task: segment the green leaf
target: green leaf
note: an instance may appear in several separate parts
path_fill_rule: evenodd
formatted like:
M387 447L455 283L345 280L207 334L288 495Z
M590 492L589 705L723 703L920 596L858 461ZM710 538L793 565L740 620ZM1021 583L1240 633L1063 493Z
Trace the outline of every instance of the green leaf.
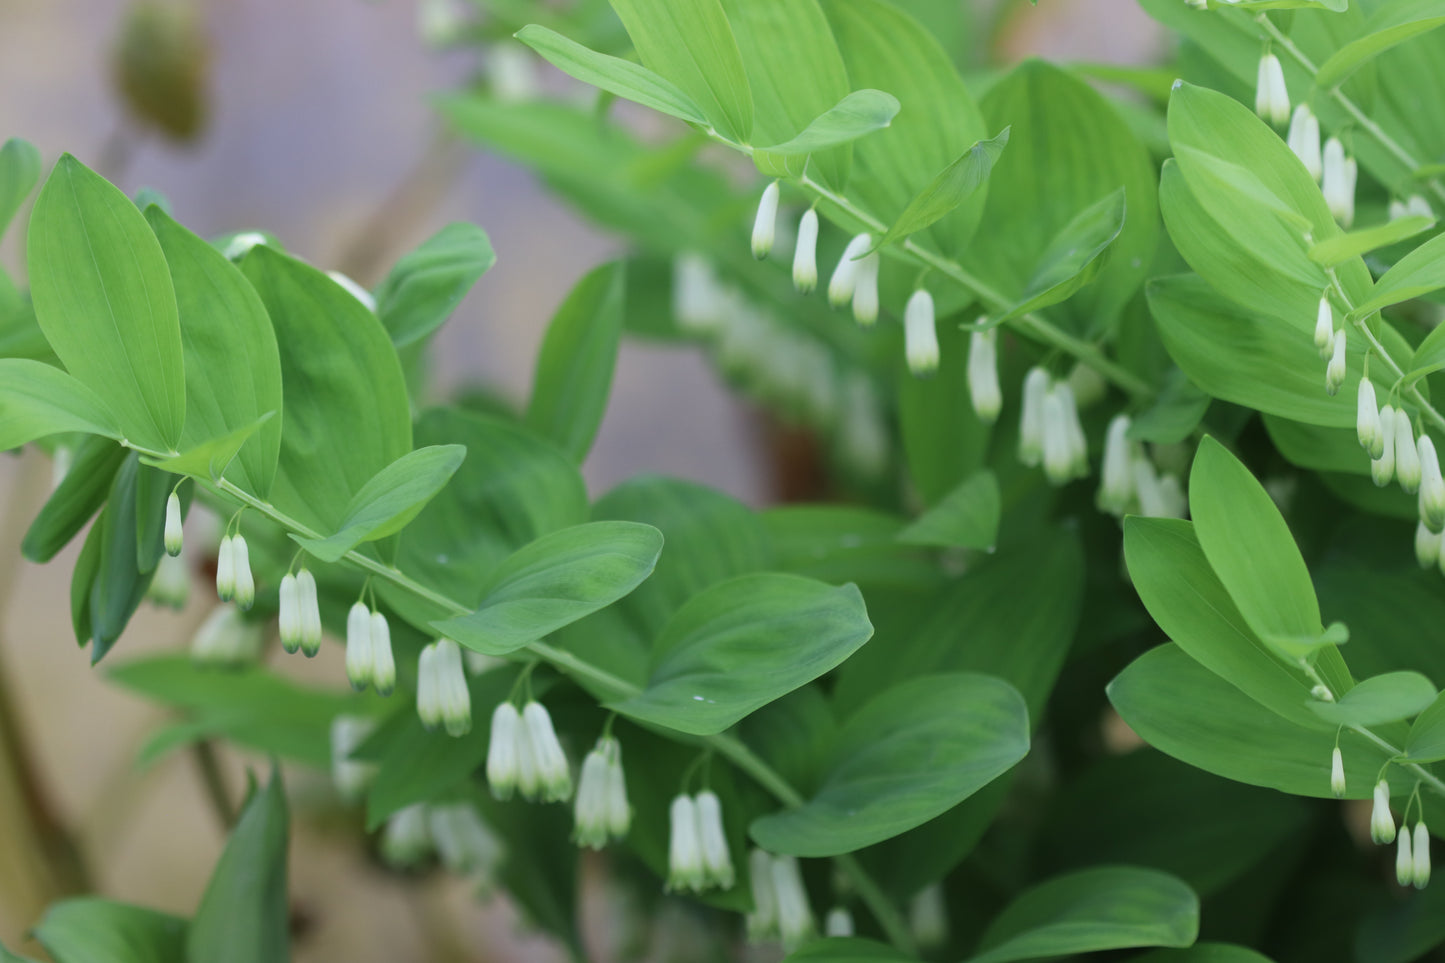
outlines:
M839 665L873 635L861 594L853 584L836 587L798 576L762 572L721 582L699 593L677 611L655 644L651 675L643 693L609 706L624 715L686 733L704 735L723 731L756 709L801 686Z
M234 827L197 908L185 941L185 959L212 963L289 963L290 951L287 876L288 813L279 768L273 765L270 781L265 788L254 792Z
M70 589L70 607L73 630L77 645L84 647L94 635L91 617L90 598L99 572L102 535L102 525L98 523L90 527L73 571ZM102 509L102 520L105 513Z
M68 371L104 401L127 438L143 446L172 452L180 442L186 408L182 344L176 299L163 252L140 212L123 193L67 154L60 159L44 186L32 212L27 252L35 313L45 336Z
M57 963L178 963L183 960L187 928L186 920L168 914L98 898L75 898L54 903L34 929L35 937Z
M1416 719L1411 728L1405 747L1405 754L1411 761L1424 763L1445 761L1445 696L1439 696Z
M40 962L31 957L22 956L9 950L2 944L0 944L0 963L38 963Z
M580 464L588 452L606 408L622 330L626 283L624 263L614 262L590 271L573 289L551 320L539 354L530 403L525 418L527 425L555 444Z
M136 563L140 574L152 573L164 553L164 531L168 500L173 491L177 493L183 519L191 505L193 486L181 484L184 478L146 465L142 460L137 472L136 517Z
M904 682L885 691L854 714L840 732L834 747L834 762L824 776L819 790L800 808L780 811L755 820L748 832L765 850L809 857L832 856L860 849L914 828L948 810L1003 774L1029 752L1029 719L1022 697L1009 683L990 676L957 673L936 675Z
M1049 243L1025 289L1023 300L998 319L1002 322L1058 303L1068 298L1093 279L1100 266L1100 258L1120 235L1125 225L1126 189L1120 188L1079 212Z
M41 158L37 148L21 138L9 138L0 148L0 237L4 233L10 222L38 180L41 169Z
M869 133L888 127L900 109L897 98L879 90L865 89L852 92L815 119L797 135L780 144L759 148L770 153L789 155L809 154L849 143Z
M1322 631L1319 608L1309 571L1283 517L1263 487L1234 455L1211 437L1204 438L1193 463L1188 488L1195 533L1207 559L1247 623L1264 642L1287 657L1300 657L1313 647L1311 643L1286 641L1318 638Z
M1252 949L1238 945L1222 943L1198 943L1188 949L1160 949L1133 959L1133 963L1274 963L1269 958Z
M179 309L186 384L186 417L180 440L180 450L195 452L223 439L214 464L187 472L203 478L227 477L244 489L263 498L269 496L277 468L283 422L281 362L274 329L260 298L240 270L210 244L176 222L158 207L150 207L145 214L166 258ZM240 448L225 451L233 439Z
M279 464L270 500L277 508L315 530L336 531L351 499L374 475L412 449L410 405L400 364L387 332L371 312L323 272L263 245L248 252L241 269L257 290L273 324L278 343L288 346L281 359L283 392L282 429Z
M275 411L265 413L254 422L222 436L205 441L177 455L162 458L142 457L144 464L178 474L189 475L206 481L219 481L247 441L255 435L274 415Z
M1376 282L1367 299L1357 305L1349 314L1350 321L1360 320L1386 307L1424 295L1445 286L1445 233L1424 243L1398 261Z
M1276 216L1302 236L1310 231L1311 221L1285 201L1263 182L1257 174L1248 168L1194 147L1179 145L1175 156L1187 160L1196 182L1211 188L1205 193L1212 194L1223 191L1234 192L1243 200ZM1339 235L1321 244L1327 245L1326 250L1338 248L1345 245L1344 238L1348 235ZM1318 263L1325 263L1318 258L1312 257Z
M940 364L936 375L927 379L901 375L898 390L899 422L909 475L925 505L933 505L984 467L992 429L981 421L973 409L967 379L967 360L970 349L970 334L955 325L945 324L939 327ZM901 352L897 363L901 370L905 364Z
M573 78L628 100L692 124L707 126L707 119L693 101L669 81L643 66L615 57L594 51L545 27L532 24L517 32L514 37L534 50L555 67Z
M132 451L123 462L114 479L106 506L95 526L100 535L94 577L89 594L89 622L94 642L91 655L92 663L98 662L117 640L141 602L150 580L150 573L142 574L139 567L138 508L140 466L137 455Z
M514 651L614 602L629 593L651 574L663 547L663 534L650 525L620 521L601 521L575 526L542 537L505 560L493 573L479 609L468 615L433 623L437 631L476 651L497 655Z
M1200 424L1211 403L1211 398L1191 382L1180 369L1171 369L1155 403L1132 419L1127 435L1129 439L1160 444L1177 444L1188 438Z
M1407 368L1407 378L1418 378L1445 368L1445 326L1437 326L1429 332L1416 350Z
M376 290L377 314L396 348L405 347L429 336L441 326L480 277L493 266L496 258L488 237L481 227L458 221L444 227L414 250L400 258Z
M1365 678L1348 691L1337 702L1309 701L1309 708L1320 718L1339 726L1375 726L1407 719L1420 713L1434 702L1438 695L1434 685L1424 676L1417 672L1401 671Z
M927 554L902 543L899 536L907 526L904 519L869 508L828 504L794 504L767 509L761 516L774 552L773 568L835 584L851 581L858 583L867 595L870 588L885 586L907 590L935 587L943 581L940 571Z
M119 439L121 435L108 405L87 387L63 371L38 361L4 357L0 362L0 451L19 447L38 438L65 432L81 432Z
M392 535L406 527L449 482L466 457L466 449L459 444L419 448L401 457L376 474L353 496L335 533L325 538L311 539L293 533L291 537L311 554L325 562L336 562L356 545Z
M985 469L966 480L897 535L898 540L910 544L992 550L996 542L1001 512L1001 499L998 484L992 472Z
M21 544L21 553L28 560L38 564L47 562L79 532L104 503L114 478L126 454L125 449L108 439L98 436L86 436L77 444L73 464L29 527Z
M728 138L745 145L753 132L753 101L737 42L719 0L610 0L632 40L643 65L666 78L697 104L708 121Z
M996 917L979 943L983 951L970 958L969 963L994 963L1055 957L1106 950L1156 946L1187 947L1196 940L1199 922L1199 900L1191 889L1175 877L1154 870L1119 866L1086 870L1048 880L1026 891Z
M1407 215L1374 227L1352 232L1313 244L1307 253L1310 259L1326 267L1333 267L1352 258L1361 256L1374 250L1401 242L1431 228L1435 223L1434 218L1418 215Z
M974 195L986 182L995 164L1007 145L1011 128L1006 127L995 137L977 142L937 175L930 183L915 195L885 234L874 246L875 250L900 240L933 224Z
M1332 54L1319 68L1315 78L1316 85L1323 90L1337 87L1357 69L1391 48L1445 24L1445 16L1435 0L1398 0L1381 8L1367 24L1367 33L1348 43Z
M800 948L784 958L784 963L917 963L914 958L888 945L866 939L851 937L833 937L808 941Z

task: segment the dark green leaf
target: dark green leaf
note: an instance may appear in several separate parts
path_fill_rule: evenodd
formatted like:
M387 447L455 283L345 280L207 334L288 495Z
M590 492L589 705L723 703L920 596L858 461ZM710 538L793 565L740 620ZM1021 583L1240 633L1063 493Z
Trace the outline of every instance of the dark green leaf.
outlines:
M966 480L911 524L898 535L899 541L912 544L946 547L957 547L992 550L996 542L1001 512L1001 499L997 482L992 472L985 469Z
M47 562L77 534L104 503L114 478L126 454L125 449L109 439L98 436L86 436L77 446L71 467L28 529L21 545L22 556L37 564Z
M149 573L143 576L138 567L138 479L142 468L135 453L131 453L123 462L115 477L106 507L97 522L100 538L94 581L91 587L89 603L89 621L93 633L92 664L102 658L122 633L140 603L149 584Z
M475 225L460 222L447 225L417 248L400 258L376 290L377 314L396 347L401 348L427 337L443 324L474 284L495 262L495 255L485 231Z
M1015 318L1066 300L1093 278L1099 269L1101 257L1120 235L1124 227L1126 195L1124 187L1120 188L1081 211L1060 230L1044 251L1026 287L1022 301L1006 312L1000 320Z
M180 963L184 958L187 921L169 914L97 898L75 898L54 903L35 929L35 937L57 963Z
M784 963L916 963L915 958L885 944L865 939L849 937L845 938L831 938L809 941L800 949L785 957Z
M1170 373L1154 405L1134 417L1127 433L1130 439L1160 444L1177 444L1188 438L1200 424L1211 402L1211 398L1192 383L1181 371L1174 369Z
M1412 726L1405 747L1405 753L1412 761L1425 762L1436 762L1445 760L1445 697L1439 697L1421 713Z
M41 169L41 158L35 147L28 142L19 138L9 138L0 148L0 237L4 233L10 222L38 180Z

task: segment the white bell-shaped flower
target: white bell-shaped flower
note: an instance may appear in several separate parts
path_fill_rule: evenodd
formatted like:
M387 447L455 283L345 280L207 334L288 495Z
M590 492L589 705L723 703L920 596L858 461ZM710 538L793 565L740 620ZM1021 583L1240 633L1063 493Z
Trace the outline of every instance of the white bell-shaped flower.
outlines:
M1439 564L1441 556L1442 544L1442 537L1445 533L1432 532L1423 519L1417 523L1414 543L1417 562L1422 569L1429 569Z
M1086 472L1087 464L1084 448L1085 444L1071 390L1064 382L1057 382L1045 395L1043 403L1043 463L1046 476L1053 485L1061 485Z
M797 859L790 855L773 857L772 866L773 886L777 900L779 931L785 948L791 951L813 937L817 929Z
M288 572L281 580L278 591L279 617L279 630L280 640L285 651L292 654L300 650L301 638L301 617L299 599L299 591L295 575Z
M1445 530L1445 480L1442 476L1438 455L1433 441L1429 435L1422 431L1417 441L1417 454L1420 467L1419 500L1420 517L1432 531Z
M824 937L851 937L855 935L855 927L852 914L846 907L834 906L825 917L824 930Z
M669 871L666 887L668 892L686 890L699 892L706 888L706 873L703 860L702 843L696 803L692 797L686 794L680 794L672 800L669 811L670 832L669 843Z
M229 602L235 598L236 584L235 568L231 536L224 535L218 547L216 569L216 586L218 599L223 602Z
M940 349L936 330L934 300L926 289L920 288L911 295L906 305L904 318L905 334L905 352L907 364L911 373L916 376L931 374L937 370L940 358Z
M819 220L815 209L809 208L800 218L797 233L797 237L792 269L794 287L800 293L809 293L817 286L818 276L816 247L819 231Z
M432 729L441 724L450 736L459 737L469 732L471 727L470 694L459 645L453 640L442 638L424 647L419 659L417 701L418 714L425 728Z
M1036 366L1030 369L1023 380L1023 393L1019 432L1018 451L1019 462L1028 467L1035 467L1042 462L1044 451L1044 402L1051 385L1051 378L1044 368Z
M1328 208L1332 216L1347 228L1353 223L1357 174L1357 165L1354 158L1346 156L1343 145L1338 138L1332 137L1326 141L1322 153L1322 169L1321 188Z
M872 247L872 236L864 232L852 238L846 247L830 279L828 290L828 299L833 308L839 308L851 301L854 297L859 269L862 262L859 258Z
M920 947L927 948L936 947L945 942L948 937L948 919L943 890L940 884L935 883L925 887L916 894L909 906L909 923L915 939Z
M504 848L500 840L481 818L473 803L455 803L446 805L428 807L428 828L433 845L442 863L450 872L460 875L477 875L489 882L504 855Z
M519 764L521 717L515 705L509 700L501 703L495 708L491 719L488 751L486 761L486 776L492 796L500 800L506 800L511 798L517 786L519 775ZM429 728L440 722L440 705L435 708L434 720ZM423 661L422 672L426 672L428 665ZM423 723L427 725L427 718L423 715ZM420 711L420 689L419 685L419 707Z
M193 639L190 651L192 661L201 665L231 667L252 663L259 658L264 637L262 625L248 620L238 609L221 605L215 609L201 625Z
M396 673L388 621L380 611L374 611L370 613L371 627L371 656L372 660L371 679L376 692L382 696L389 696L395 687Z
M1329 360L1333 353L1335 340L1334 313L1327 293L1321 296L1317 312L1317 319L1314 331L1314 343L1319 353L1321 360Z
M399 810L389 817L383 831L380 847L381 856L388 865L403 868L414 866L426 859L433 851L427 808L424 804L417 803Z
M1379 487L1387 486L1394 478L1396 461L1395 454L1396 420L1397 414L1395 408L1387 402L1380 410L1380 450L1378 455L1372 459L1371 472L1374 483ZM1402 411L1399 416L1405 417Z
M523 794L530 799L535 795L547 802L564 801L571 797L572 784L569 766L546 707L535 701L529 701L522 710L522 733L525 744L536 764L537 790L535 794L527 792L527 786L522 786Z
M373 668L372 645L372 625L370 610L364 602L358 600L348 611L345 662L348 679L355 690L361 691L371 684Z
M1397 409L1394 420L1395 440L1395 474L1402 488L1406 493L1415 494L1419 487L1422 471L1418 449L1410 417L1402 409Z
M354 751L362 745L375 729L375 721L368 717L345 715L338 715L333 718L330 729L331 763L332 781L340 797L349 804L358 802L379 768L373 763L352 758Z
M679 328L691 334L709 334L717 331L724 322L730 299L724 286L718 279L710 261L702 255L692 252L685 252L674 258L672 284L672 311Z
M731 888L736 879L723 824L720 800L716 794L708 789L695 795L695 805L698 819L704 869L708 884L723 889Z
M183 540L183 523L181 513L180 499L174 490L167 499L164 527L164 549L171 556L178 556L182 550Z
M574 813L575 822L574 839L580 845L596 849L602 848L610 838L624 837L630 826L631 813L627 798L620 756L620 745L614 737L604 735L584 759L578 784Z
M248 546L245 537L238 532L231 540L231 553L235 584L235 602L243 610L249 610L255 602L255 584L249 561Z
M746 930L749 941L758 942L779 936L778 907L772 872L773 857L763 849L754 848L749 855L749 876L753 908L746 918Z
M1342 752L1337 745L1333 750L1331 764L1331 792L1337 798L1342 798L1346 791L1346 780Z
M1338 392L1344 381L1347 373L1347 340L1345 331L1342 329L1335 332L1331 357L1326 367L1325 388L1328 395L1333 396Z
M775 234L780 191L779 181L775 180L768 184L761 195L755 218L751 239L752 254L755 258L761 260L767 258L772 250Z
M1402 827L1398 834L1397 841L1396 872L1397 884L1403 887L1412 886L1414 879L1414 861L1412 849L1412 835L1408 827Z
M1113 515L1122 517L1135 499L1133 463L1138 445L1127 438L1132 419L1126 414L1118 414L1111 420L1106 433L1099 488L1096 503L1099 509Z
M1374 457L1383 440L1379 437L1381 428L1376 394L1373 383L1367 378L1361 377L1357 397L1357 437L1362 447Z
M967 378L972 406L977 417L985 424L993 424L1002 408L1002 397L998 373L997 354L997 329L971 332L967 368ZM979 322L987 320L980 317Z
M878 287L880 263L880 256L876 251L864 256L858 263L852 302L852 309L855 320L861 325L868 326L875 323L879 314L879 292Z
M1412 848L1412 883L1418 890L1427 887L1431 874L1430 845L1430 837L1423 818L1415 824Z
M1319 121L1308 105L1302 103L1295 108L1291 117L1287 140L1288 145L1299 159L1312 178L1318 181L1322 174L1322 159Z
M301 650L308 657L314 657L319 651L323 633L319 606L317 586L314 576L304 566L296 575L297 601L299 620Z
M184 556L163 555L158 562L154 574L146 592L146 597L156 604L179 610L184 607L188 598L191 578L190 567Z
M615 739L610 739L606 751L608 765L605 790L606 796L606 815L607 829L614 838L621 839L627 835L631 826L632 811L627 794L625 775L622 763L620 743Z
M1377 784L1373 793L1373 805L1371 817L1371 839L1378 845L1387 845L1396 839L1396 828L1390 808L1390 792L1387 780L1381 779Z
M1267 53L1262 56L1258 66L1255 110L1258 115L1276 126L1283 126L1290 118L1290 104L1281 63L1274 53Z

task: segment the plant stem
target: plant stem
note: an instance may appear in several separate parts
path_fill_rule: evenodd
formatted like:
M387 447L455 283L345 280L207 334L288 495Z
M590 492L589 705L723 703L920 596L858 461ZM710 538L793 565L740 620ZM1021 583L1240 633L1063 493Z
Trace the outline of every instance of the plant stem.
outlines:
M201 775L204 788L224 832L228 833L235 825L238 815L232 801L213 741L204 739L194 745L192 752Z

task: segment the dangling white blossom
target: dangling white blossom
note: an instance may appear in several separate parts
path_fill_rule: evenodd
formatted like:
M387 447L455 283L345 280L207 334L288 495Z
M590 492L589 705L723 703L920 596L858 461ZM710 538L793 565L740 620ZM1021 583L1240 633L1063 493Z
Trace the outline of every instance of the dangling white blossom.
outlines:
M684 252L675 258L673 264L672 307L674 317L679 327L685 332L702 335L716 332L724 321L730 298L727 290L718 279L710 262L703 256L694 252Z
M418 803L401 809L390 816L383 830L380 849L383 860L390 865L403 868L413 866L427 858L433 850L426 805Z
M943 891L940 884L934 883L919 891L910 903L909 912L910 927L919 946L925 948L940 946L948 937L948 920Z
M876 322L879 312L879 301L878 284L880 264L880 255L876 251L866 255L859 261L855 279L855 286L852 301L853 318L861 325L868 326Z
M1362 377L1359 382L1357 401L1357 438L1366 452L1374 453L1381 442L1380 435L1380 420L1376 394L1373 384L1368 378Z
M1322 191L1330 214L1346 228L1352 224L1355 210L1355 197L1357 174L1357 165L1354 158L1346 156L1343 145L1338 138L1332 137L1326 141L1322 153Z
M1172 473L1166 473L1160 477L1158 485L1158 494L1160 514L1156 517L1175 518L1186 518L1188 505L1181 481L1178 476Z
M255 584L249 561L248 545L243 535L238 532L231 540L231 553L235 584L235 602L243 610L249 610L255 602Z
M376 309L376 301L374 296L365 288L357 282L342 272L333 270L327 272L329 277L369 311L374 313Z
M754 258L761 260L768 257L773 247L780 191L779 180L773 180L764 188L757 210L751 238L751 245Z
M372 681L373 664L372 649L372 624L370 611L364 602L358 600L348 611L345 664L349 683L358 691L363 691Z
M218 666L237 666L252 662L259 658L264 637L261 624L249 621L238 609L221 605L215 609L201 625L193 639L190 651L192 660L198 664Z
M1328 360L1334 351L1335 335L1333 310L1327 293L1321 295L1317 315L1317 320L1314 332L1314 343L1322 360Z
M281 580L278 591L279 619L279 633L282 646L287 653L293 654L299 650L301 639L301 618L299 608L299 594L295 575L288 572Z
M1414 860L1412 850L1412 840L1411 833L1407 827L1401 827L1397 839L1396 875L1398 885L1404 887L1412 885L1414 878Z
M164 547L167 554L173 557L181 554L183 542L183 526L180 502L177 492L173 491L167 499L164 528Z
M1394 420L1395 432L1395 474L1402 488L1406 493L1415 494L1420 484L1422 470L1411 419L1403 410L1397 409Z
M523 707L521 732L524 743L523 752L529 752L536 765L536 787L531 792L525 782L521 786L522 795L529 799L540 797L544 802L560 802L570 798L572 790L571 774L565 754L556 735L550 715L544 706L533 700Z
M236 582L234 558L232 550L232 538L226 534L221 540L217 553L216 574L216 586L218 598L223 602L228 602L235 598Z
M1433 532L1445 529L1445 480L1442 476L1439 460L1434 443L1428 434L1422 431L1418 439L1417 452L1420 468L1419 503L1420 516Z
M983 424L993 424L1001 411L1002 398L997 365L997 329L971 332L967 368L967 378L972 406L977 417ZM987 319L981 316L977 322L983 324Z
M735 876L723 823L720 800L712 790L705 790L695 795L695 805L698 820L704 870L708 885L724 889L732 888Z
M584 760L578 785L574 813L574 838L579 845L600 849L612 838L624 838L630 826L631 810L627 799L619 742L612 736L603 736Z
M1428 569L1434 567L1440 562L1442 547L1442 537L1445 533L1437 532L1432 532L1423 519L1417 523L1414 543L1417 562L1422 569Z
M493 99L498 103L507 104L522 103L537 99L541 91L537 73L537 58L521 44L505 41L490 45L487 49L484 66Z
M773 889L777 898L779 930L784 947L790 951L813 937L816 931L816 926L797 860L793 855L775 856L772 862Z
M1288 146L1300 160L1307 171L1314 180L1318 181L1322 173L1320 130L1318 119L1307 104L1302 103L1295 108L1291 118L1287 139Z
M824 922L824 936L829 937L851 937L855 935L855 929L853 917L850 911L846 907L836 906L829 910Z
M1345 330L1335 331L1332 354L1326 369L1325 388L1328 395L1333 396L1337 393L1344 381L1347 373L1347 341Z
M451 639L442 638L422 648L418 664L417 710L424 727L430 730L441 724L449 735L460 738L471 730L470 694L459 645ZM495 746L496 732L494 727L492 738Z
M1082 425L1072 386L1069 381L1058 383L1056 390L1059 394L1065 410L1065 428L1070 450L1072 467L1074 476L1079 478L1086 477L1089 473L1087 441Z
M296 575L296 596L300 637L300 646L306 657L314 657L319 651L323 633L319 607L317 585L314 577L304 566Z
M362 745L375 729L375 721L369 717L338 715L333 718L330 729L331 763L332 781L340 797L347 803L357 803L377 771L376 763L351 759L353 752Z
M703 861L701 836L696 804L693 798L686 794L680 794L673 799L669 809L670 831L669 854L669 873L665 888L668 892L683 890L699 892L706 888L706 875Z
M1381 779L1377 784L1373 793L1373 805L1371 819L1371 839L1378 845L1387 845L1396 839L1396 828L1390 808L1390 792L1387 780Z
M1290 118L1290 103L1281 63L1274 53L1267 53L1262 56L1258 66L1255 110L1258 115L1276 126L1283 126Z
M904 318L905 334L905 355L910 372L915 376L931 374L937 370L940 358L940 351L935 322L934 300L926 289L919 288L910 297L906 305Z
M521 717L515 705L509 700L501 703L495 708L491 719L488 751L486 761L486 776L492 795L499 800L510 799L516 788L519 776L519 762ZM440 720L439 707L431 724L424 715L422 722L430 728L435 726ZM422 662L422 672L428 671L428 663Z
M189 593L191 577L189 564L183 556L163 555L159 560L146 594L148 599L157 604L180 610L185 606Z
M852 238L842 254L829 282L828 297L831 307L840 308L854 298L859 269L862 262L858 259L873 246L871 234L863 233Z
M1024 378L1018 449L1019 461L1027 467L1035 467L1042 461L1044 452L1044 401L1049 392L1051 380L1047 370L1037 366L1030 369Z
M819 222L816 210L810 208L800 217L793 263L793 282L796 290L800 293L809 293L816 287L818 279L816 248L819 231Z
M1331 774L1331 792L1337 798L1342 798L1346 791L1346 779L1342 753L1337 745L1332 751Z
M416 27L419 38L426 46L439 49L452 45L463 38L467 20L457 0L421 0L417 9ZM510 48L511 44L497 44L495 50Z
M1414 827L1412 879L1414 887L1421 890L1427 886L1431 875L1430 844L1429 833L1422 816Z
M451 872L458 875L478 874L489 883L503 855L504 849L498 837L483 821L472 803L453 803L455 804L428 807L428 829L436 851L443 865Z
M772 872L773 857L763 849L753 848L749 855L749 875L753 908L746 918L747 939L756 942L779 936L778 905Z
M841 414L835 426L843 456L853 469L869 477L877 477L888 467L889 443L888 431L880 410L881 404L876 389L868 376L854 369L848 373L843 384Z
M1435 215L1433 209L1425 197L1417 193L1410 196L1407 200L1403 201L1392 199L1389 204L1388 211L1389 220L1394 221L1406 216L1417 216L1429 218L1434 221Z
M1101 469L1100 485L1096 498L1097 507L1102 511L1121 517L1135 499L1133 463L1137 447L1127 436L1132 421L1127 414L1118 414L1111 420L1107 429Z
M1043 463L1046 476L1053 485L1062 485L1072 479L1088 474L1086 443L1071 390L1066 382L1056 382L1045 395L1043 406Z
M388 622L382 612L374 611L370 613L371 631L372 683L378 695L387 696L394 690L396 674Z
M1379 488L1389 484L1395 475L1395 429L1396 409L1387 402L1380 410L1380 453L1372 460L1371 471L1373 481Z

